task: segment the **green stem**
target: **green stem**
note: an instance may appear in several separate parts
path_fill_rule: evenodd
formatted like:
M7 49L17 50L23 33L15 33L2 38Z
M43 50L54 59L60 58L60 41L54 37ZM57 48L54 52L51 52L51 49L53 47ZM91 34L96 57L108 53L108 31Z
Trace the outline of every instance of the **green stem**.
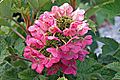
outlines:
M14 29L12 28L10 28L12 31L16 33L19 37L25 41L25 38L18 32Z
M23 25L22 25L14 19L13 18L9 18L16 23L18 26L19 24L19 26L27 35L27 32L24 27Z
M16 58L22 60L32 62L29 60L24 58L18 57L20 56L15 56Z

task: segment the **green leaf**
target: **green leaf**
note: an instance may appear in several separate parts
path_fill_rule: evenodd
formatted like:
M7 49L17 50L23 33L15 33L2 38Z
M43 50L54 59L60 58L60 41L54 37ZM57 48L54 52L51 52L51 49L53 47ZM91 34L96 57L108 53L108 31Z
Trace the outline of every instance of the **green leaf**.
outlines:
M12 7L12 11L15 13L19 12L17 13L22 13L22 15L24 10L25 12L25 9L29 7L28 2L27 1L29 0L12 0L13 4Z
M8 46L5 40L3 39L5 38L0 36L0 63L2 63L5 57L9 56L10 55L8 49L7 51Z
M31 6L35 11L39 9L39 5L38 0L28 0L28 1Z
M26 7L27 5L27 0L13 0L12 2L14 3L14 6L17 6L15 7L20 9L22 7Z
M111 55L115 54L116 51L119 47L118 41L117 43L114 39L105 37L100 37L102 38L97 38L97 40L105 44L103 45L102 50L102 55Z
M14 68L10 68L9 70L5 71L1 77L1 80L20 80L17 75L17 73L20 71L18 69Z
M103 23L107 17L105 13L100 10L100 12L99 10L96 14L96 20L98 25L101 26L102 23L103 25Z
M111 55L104 55L106 56L102 55L99 55L98 60L98 62L106 65L107 64L118 61L118 59L117 59Z
M10 26L10 23L6 20L4 18L0 17L0 25L6 26Z
M100 10L99 6L94 6L96 7L89 7L91 8L87 10L85 14L86 17L88 18L95 14L96 12Z
M58 79L58 75L56 74L50 76L49 75L48 80L57 80Z
M47 77L44 76L44 75L40 75L37 77L41 80L48 80Z
M116 73L114 77L113 76L112 80L120 80L120 72L119 72L117 73Z
M1 63L0 66L0 78L1 78L4 72L12 67L13 66L6 61L5 61Z
M34 80L37 75L37 73L31 69L29 68L25 70L18 73L18 77L23 80Z
M120 46L119 48L114 55L114 57L120 61Z
M109 17L113 17L117 15L120 15L120 8L119 4L120 6L120 1L118 0L114 0L114 2L109 4L104 5L102 8L103 11L108 14Z
M111 80L114 76L116 73L116 72L112 70L105 67L104 67L97 71L99 74L101 74L101 75L104 79L105 80ZM99 80L99 79L98 78L98 80Z
M56 5L60 6L65 3L70 3L70 0L56 0L55 3Z
M14 46L14 47L18 52L19 55L22 56L23 51L25 47L24 41L20 38L18 38L15 43Z
M10 0L2 0L0 4L0 16L3 17L7 17L8 18L12 17L12 13L11 9L12 1Z
M98 77L102 78L101 75L102 74L97 73L97 69L98 70L102 68L102 65L96 62L94 59L88 58L89 59L84 59L86 60L82 62L78 62L78 68L77 79L75 80L93 80L93 78L100 78ZM92 74L96 74L96 76L94 75Z
M120 62L115 62L111 63L105 66L108 68L117 72L120 72Z
M8 46L13 46L16 40L13 35L13 34L17 35L14 33L11 34L10 32L9 34L5 36L5 41L7 42Z
M28 63L22 60L17 60L13 62L13 66L16 67L24 68L28 68Z
M52 4L50 0L49 1L44 4L43 4L39 7L42 9L40 10L44 12L45 11L50 11L52 7L53 4Z
M114 39L110 38L102 37L101 38L97 38L97 40L105 44L102 46L102 54L99 55L98 60L99 62L103 64L107 64L111 63L115 61L117 61L119 60L112 56L115 55L117 50L119 49L119 46L118 41L117 43Z
M33 10L38 11L39 11L41 7L48 5L47 2L48 4L49 0L28 0L29 3L33 9Z
M115 0L94 0L95 3L94 4L98 5L105 4L103 5L110 3L114 1Z
M95 0L95 5L91 7L87 10L86 14L85 14L88 18L95 14L97 12L101 10L101 7L108 4L109 6L109 4L114 2L114 0Z
M10 30L10 28L6 26L1 26L0 29L1 27L0 31L2 31L6 34L8 34Z

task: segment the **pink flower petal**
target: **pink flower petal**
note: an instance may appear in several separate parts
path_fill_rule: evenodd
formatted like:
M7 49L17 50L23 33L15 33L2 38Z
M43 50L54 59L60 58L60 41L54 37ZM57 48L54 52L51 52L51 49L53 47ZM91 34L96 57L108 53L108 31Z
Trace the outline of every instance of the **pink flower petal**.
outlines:
M57 48L47 48L47 50L46 48L47 52L51 53L54 57L58 57L58 50L55 49Z
M56 58L54 57L50 59L46 65L45 63L45 67L49 68L55 63L59 62L60 60L60 58Z
M44 68L45 67L41 64L38 64L37 69L36 67L36 72L41 73L42 73L42 72Z
M36 69L38 64L36 63L32 63L32 66L31 67L33 70Z
M69 51L70 50L69 47L68 47L65 45L64 45L59 48L63 51Z
M65 69L64 74L71 74L76 75L77 71L76 73L76 69L75 71L72 67L68 67L67 69L66 67L66 71Z
M53 36L48 36L47 39L50 40L56 40L60 41L57 37Z
M58 64L55 64L51 67L47 69L47 74L50 75L56 74L57 72L60 68L59 62Z
M63 32L56 26L53 26L49 28L49 32L54 33L58 32L61 33Z
M74 36L76 34L76 30L75 29L71 29L65 28L67 29L63 30L63 34L66 36Z
M64 12L65 13L61 16L67 16L65 15L69 16L70 16L70 15L73 10L72 5L71 7L68 3L64 3L61 7L60 5L60 10L61 8Z
M84 15L85 11L83 9L79 9L79 8L73 12L72 15L73 20L81 21L84 20Z

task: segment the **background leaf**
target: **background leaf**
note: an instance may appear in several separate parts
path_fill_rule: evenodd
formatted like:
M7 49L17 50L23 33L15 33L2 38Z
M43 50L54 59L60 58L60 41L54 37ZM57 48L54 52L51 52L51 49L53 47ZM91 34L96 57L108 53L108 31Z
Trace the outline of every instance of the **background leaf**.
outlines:
M120 62L115 62L111 63L105 66L108 68L117 72L120 72Z
M12 17L12 10L11 12L12 1L10 0L3 0L0 4L0 16L3 17Z
M36 76L37 78L37 73L31 69L29 68L25 70L18 73L18 77L23 80L34 80L35 78Z

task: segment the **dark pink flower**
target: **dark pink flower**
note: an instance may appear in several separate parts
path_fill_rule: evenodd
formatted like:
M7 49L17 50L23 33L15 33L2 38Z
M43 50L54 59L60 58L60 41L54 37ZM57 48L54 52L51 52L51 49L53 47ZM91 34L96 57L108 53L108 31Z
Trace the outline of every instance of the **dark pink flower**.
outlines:
M77 29L78 25L81 25L83 23L80 21L75 21L71 23L70 26L71 29ZM82 27L81 28L82 30Z
M76 33L76 31L77 30L73 29L68 28L70 29L66 28L67 29L63 30L63 34L66 36L74 36Z
M90 53L86 50L82 50L77 54L79 54L78 57L79 55L78 60L83 61L84 61L85 58L87 54L88 54Z
M86 21L81 21L83 22L79 21L74 21L76 22L73 22L70 24L70 28L74 30L76 30L76 34L78 34L82 36L88 32L88 30L92 30L88 27L88 23L87 25Z
M58 49L54 48L47 48L46 51L52 54L53 57L59 57L60 59L60 53Z
M80 45L75 45L74 43L71 43L64 45L60 47L61 51L62 58L67 59L65 60L76 59L78 58L78 52L80 51L81 47Z
M43 48L45 44L40 40L39 40L35 38L31 37L28 35L26 39L26 43L28 47L29 46L36 48Z
M41 73L44 68L45 64L48 62L46 57L42 54L38 52L38 51L33 49L28 46L24 49L24 52L23 56L32 62L32 67L31 65L32 69L36 70L36 72Z
M60 41L57 37L53 36L48 36L47 39L50 40L55 40Z
M79 9L79 8L73 12L72 15L73 20L81 21L84 20L84 15L85 11L83 9Z
M28 29L28 30L31 34L33 36L41 36L41 34L44 34L43 30L39 29L41 28L36 25L32 25L34 26L30 26Z
M43 21L39 20L36 20L35 23L41 30L42 32L43 30L42 34L45 34L43 33L47 31L49 27L47 26L46 25Z
M61 33L63 32L56 26L52 26L49 28L49 32L54 33L58 32Z
M54 64L49 68L47 68L47 74L50 75L56 74L57 72L60 68L61 67L59 63L55 64Z
M84 27L83 29L78 32L81 36L82 36L88 32L88 30L92 30L88 27Z
M55 18L59 18L62 17L62 16L64 13L65 12L58 7L59 6L53 6L51 10L51 11L54 15Z
M60 60L60 58L55 57L51 57L47 59L49 60L48 61L45 65L45 67L49 68L54 64L59 62Z
M80 34L82 36L88 32L88 30L92 30L88 27L88 23L85 22L87 21L82 21L84 22L80 25L78 25L77 29L78 27L78 34ZM81 29L81 27L82 27L82 28Z
M32 64L31 68L34 70L36 70L36 72L41 73L42 73L43 70L45 65L47 62L47 61L46 57L40 54L40 56L35 58L36 60L32 62Z
M42 64L34 63L33 62L31 67L34 71L35 69L37 73L42 73L43 69L44 69L44 65Z
M72 5L71 7L68 3L64 3L61 7L60 5L60 9L65 12L62 13L65 13L61 16L70 16L73 10Z
M37 56L39 54L38 51L28 46L26 46L24 50L24 52L23 56L28 59L31 60L33 60L33 56Z
M47 12L47 11L40 15L39 19L37 20L35 20L34 24L28 28L28 30L30 33L26 38L26 42L27 46L25 47L23 56L27 59L32 62L31 68L37 72L40 73L45 69L47 70L47 74L49 75L56 74L58 70L62 71L65 74L71 74L76 75L77 69L76 64L76 60L78 60L83 61L85 58L88 53L89 55L89 53L86 48L86 46L92 44L92 37L91 35L83 36L89 31L87 30L91 30L88 26L88 25L87 21L84 20L84 15L85 11L82 9L78 9L74 11L73 10L72 6L67 3L64 3L63 5L59 7L57 6L53 6L50 12ZM63 27L63 25L68 25L66 26ZM65 19L65 23L64 21ZM63 28L61 28L62 26Z
M76 61L72 59L71 60L67 60L63 59L60 61L62 61L61 68L62 66L62 70L64 74L71 74L76 75L77 71L76 73L77 68L76 65Z
M86 35L83 41L86 45L91 45L93 41L92 40L92 36L91 35L87 35L87 37Z
M44 14L41 14L39 19L45 23L43 24L47 26L45 27L50 27L57 24L56 23L54 16L53 18L53 14L52 14L49 12L44 12Z
M59 53L58 49L54 48L47 48L47 50L46 48L47 52L51 53L51 55L52 56L48 57L48 62L45 66L48 68L50 68L54 63L58 63L59 62L61 57L60 56L60 51Z
M85 37L81 42L84 49L87 45L91 45L93 41L92 40L92 36L90 35L89 35L85 36Z
M70 49L71 48L67 47L67 45L64 45L59 48L64 52L70 51Z
M64 16L71 16L71 14L73 10L72 5L71 7L68 3L64 3L63 5L59 7L57 6L53 6L51 10L54 15L55 18L58 18Z

